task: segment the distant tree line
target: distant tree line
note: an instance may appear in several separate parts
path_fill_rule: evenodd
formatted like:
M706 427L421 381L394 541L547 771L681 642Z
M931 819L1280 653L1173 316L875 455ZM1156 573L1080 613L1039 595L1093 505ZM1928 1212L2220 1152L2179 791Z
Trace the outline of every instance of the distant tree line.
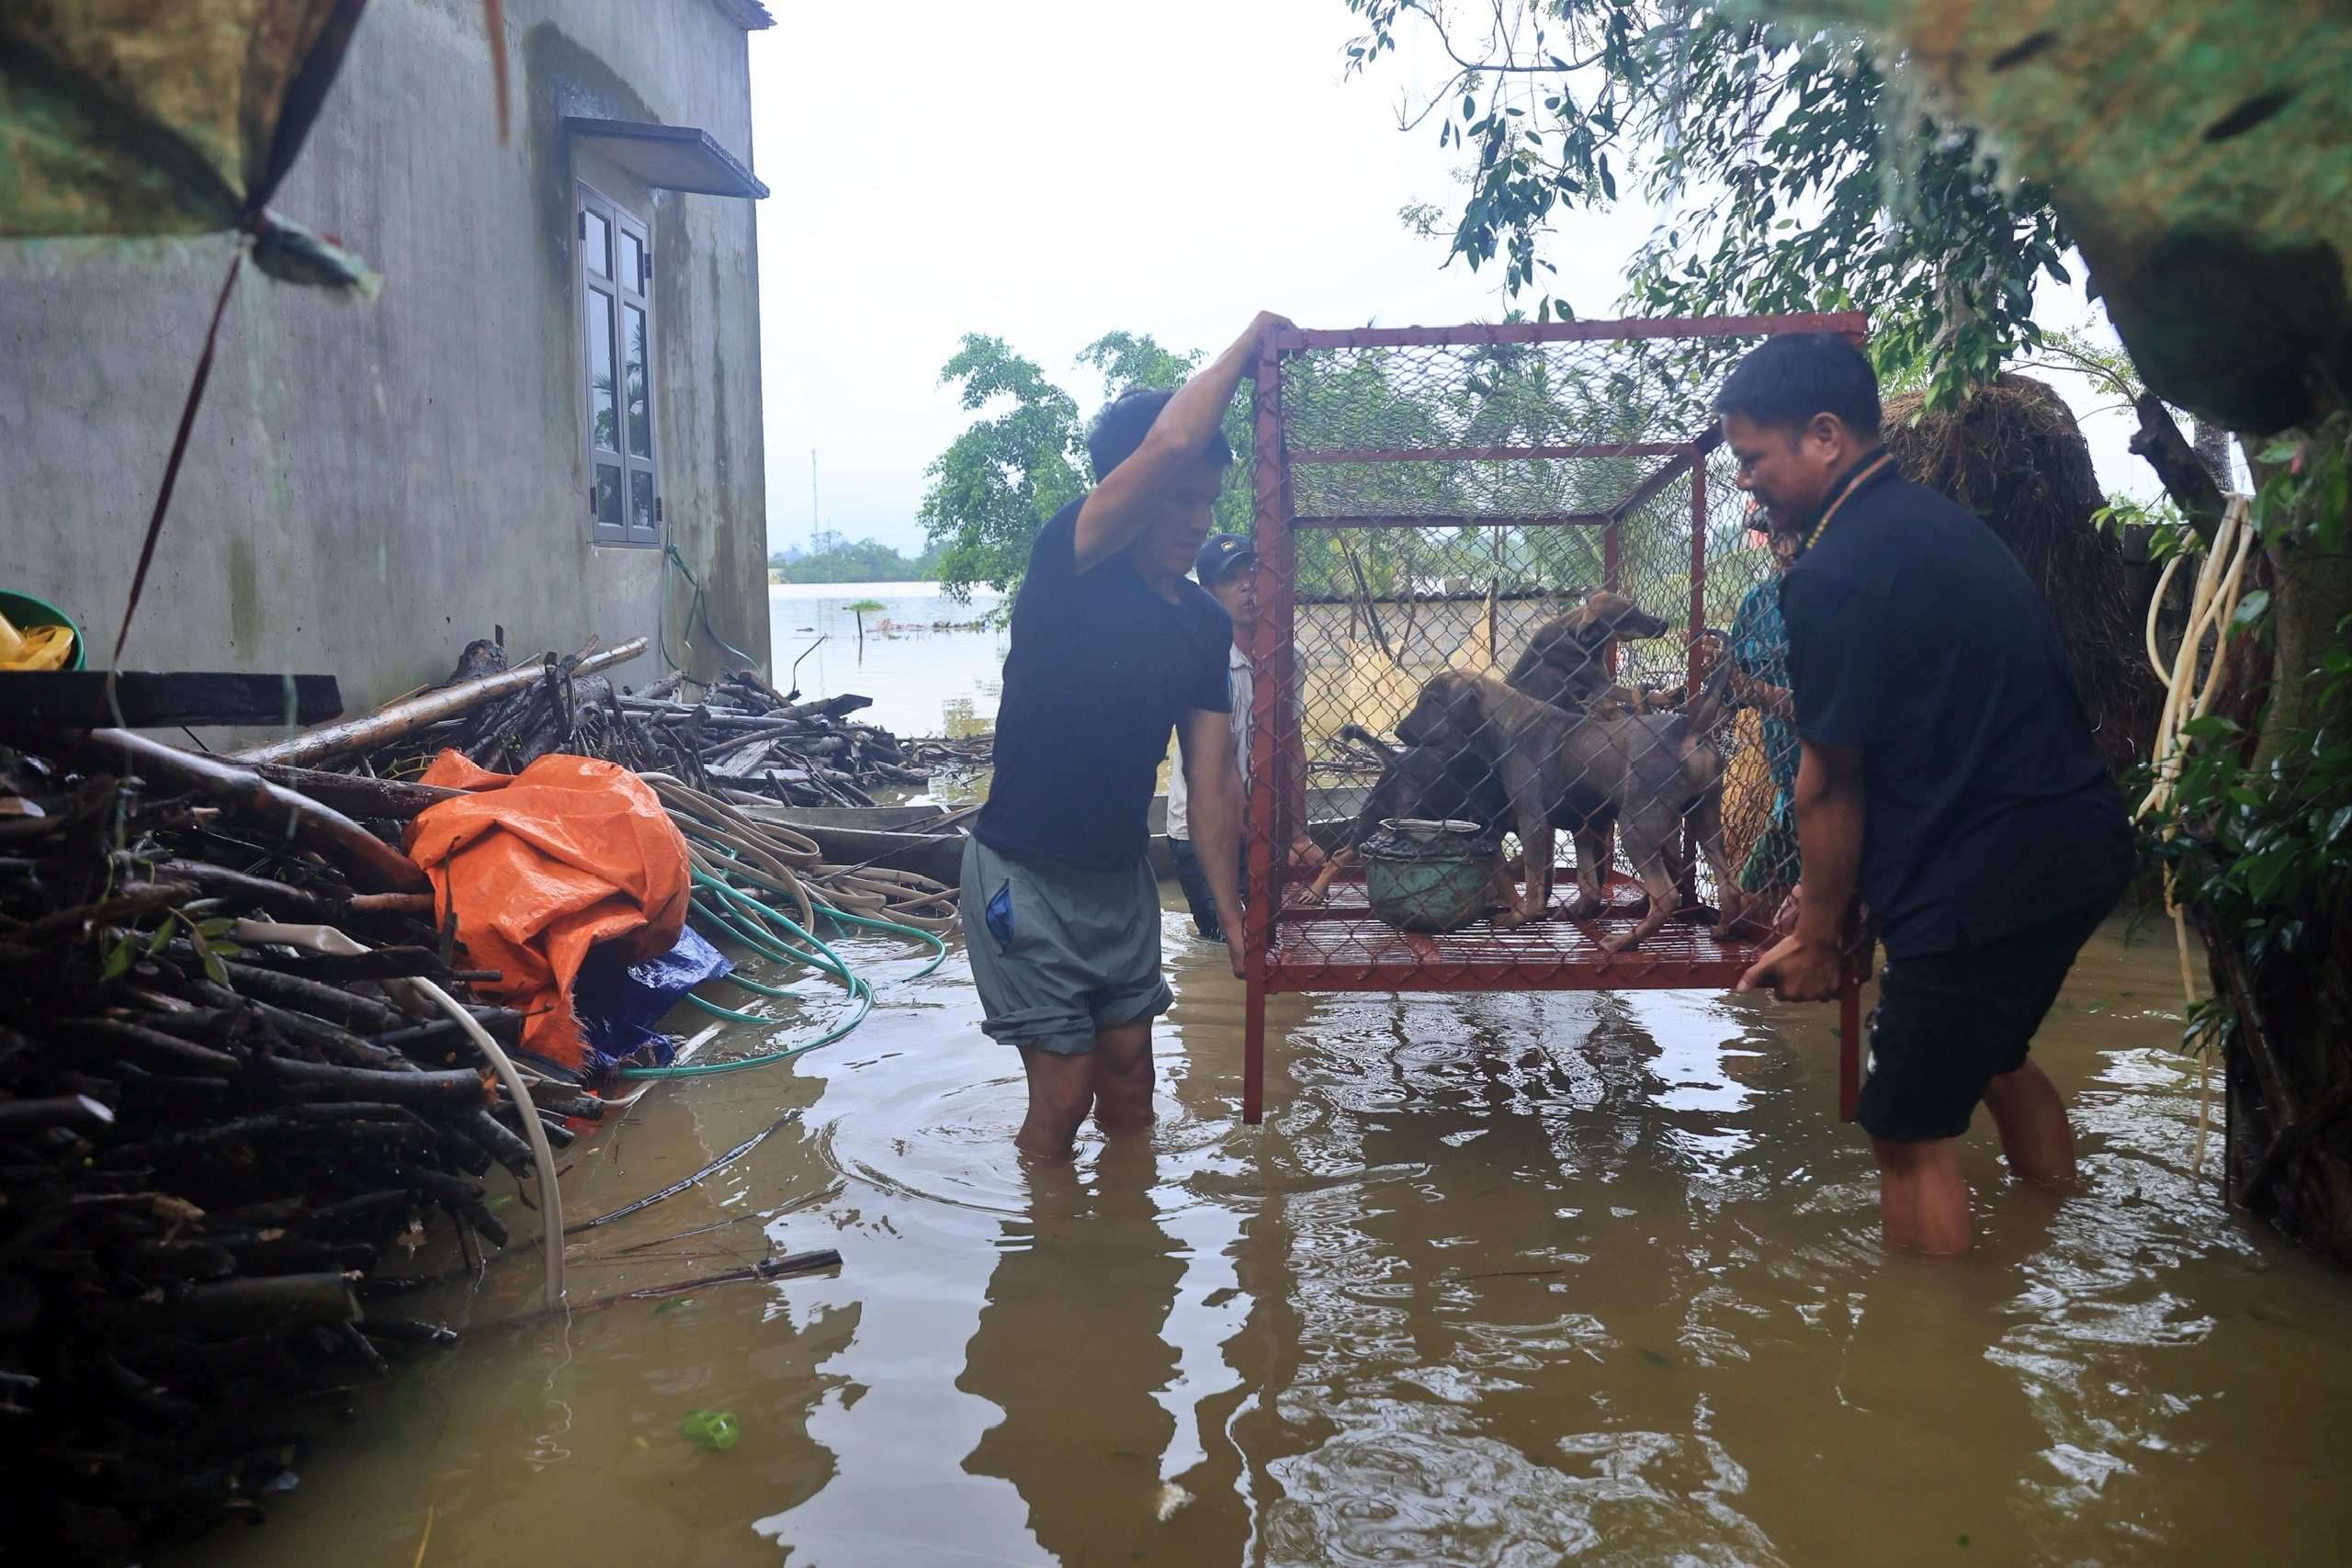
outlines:
M935 580L939 575L940 552L934 546L910 559L895 548L869 537L851 543L837 534L822 534L817 541L823 547L814 553L793 552L771 554L768 565L776 581L792 583L914 581Z

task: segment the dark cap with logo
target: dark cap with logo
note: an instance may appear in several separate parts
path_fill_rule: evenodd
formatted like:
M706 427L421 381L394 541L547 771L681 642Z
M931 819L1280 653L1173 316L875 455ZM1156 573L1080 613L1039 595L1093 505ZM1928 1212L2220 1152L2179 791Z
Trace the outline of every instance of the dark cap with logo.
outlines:
M1194 576L1203 588L1212 587L1232 567L1243 561L1257 559L1254 547L1249 536L1234 534L1213 534L1206 539L1196 556Z

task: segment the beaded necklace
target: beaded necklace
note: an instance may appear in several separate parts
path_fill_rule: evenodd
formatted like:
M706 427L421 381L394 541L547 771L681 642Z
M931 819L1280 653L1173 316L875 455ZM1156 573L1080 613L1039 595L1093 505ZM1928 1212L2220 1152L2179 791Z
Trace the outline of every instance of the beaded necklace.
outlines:
M1804 542L1807 551L1818 543L1831 518L1842 504L1862 482L1891 461L1891 453L1882 452L1878 458L1857 473L1825 511Z

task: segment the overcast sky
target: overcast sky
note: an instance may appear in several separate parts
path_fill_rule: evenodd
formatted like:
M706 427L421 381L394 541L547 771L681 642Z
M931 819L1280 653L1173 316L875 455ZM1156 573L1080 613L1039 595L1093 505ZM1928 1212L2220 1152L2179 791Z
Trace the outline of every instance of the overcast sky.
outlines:
M818 452L819 507L826 526L916 552L924 466L972 419L936 378L966 332L1001 336L1092 410L1101 384L1071 363L1080 347L1114 329L1150 333L1175 349L1220 348L1262 307L1312 326L1459 322L1498 316L1498 271L1444 265L1444 243L1410 235L1397 215L1411 201L1458 205L1461 189L1430 127L1401 133L1395 104L1423 65L1410 55L1350 80L1340 51L1357 21L1340 0L1198 0L1175 10L1049 0L990 6L905 0L892 6L778 6L776 28L751 35L756 166L774 194L759 206L770 543L807 545L812 521L809 451ZM1613 313L1623 259L1649 230L1649 214L1632 209L1578 221L1550 246L1562 293L1586 316ZM2111 419L2091 430L2103 481L2147 491ZM2046 319L2072 322L2084 310L2079 298L2049 299Z

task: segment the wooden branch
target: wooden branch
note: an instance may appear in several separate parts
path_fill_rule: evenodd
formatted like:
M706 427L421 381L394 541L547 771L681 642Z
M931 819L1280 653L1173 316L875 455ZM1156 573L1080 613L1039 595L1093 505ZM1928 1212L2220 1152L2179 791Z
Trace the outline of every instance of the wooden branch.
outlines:
M546 678L548 671L538 662L447 687L392 705L366 717L322 728L285 740L229 754L231 761L245 763L307 764L337 754L368 750L403 738L433 724L467 714L494 699L527 689ZM641 637L582 659L571 671L576 677L635 659L650 648L650 639Z
M198 890L186 880L123 884L111 897L55 912L34 921L11 936L9 942L27 949L61 938L77 936L92 925L123 925L195 897Z
M288 1057L265 1058L264 1075L281 1083L312 1089L330 1089L351 1099L363 1099L404 1106L459 1109L485 1104L489 1094L479 1074L468 1068L442 1072L385 1071L308 1062Z
M403 1027L411 1021L385 1003L322 982L326 978L356 976L322 976L311 970L288 970L283 966L293 961L272 959L271 968L246 962L222 962L231 987L244 996L324 1019L358 1033L382 1032Z
M302 888L202 862L174 860L154 867L156 875L190 884L207 896L238 899L259 907L282 919L304 921L331 920L334 912L328 901Z
M41 1032L67 1039L138 1053L179 1066L199 1067L209 1073L231 1077L243 1073L245 1065L234 1056L149 1028L118 1020L96 1018L54 1018L40 1025Z
M438 786L263 762L254 769L264 778L350 816L402 820L412 819L428 806L465 792Z
M153 783L193 790L241 817L288 833L296 843L334 863L362 891L425 894L431 889L424 872L379 838L337 811L222 761L170 747L124 730L100 729L89 732L85 745L119 756L128 769Z
M2216 477L2179 430L2164 400L2153 394L2143 394L2133 402L2141 426L2129 442L2129 449L2148 461L2165 489L2204 544L2210 547L2227 507Z

